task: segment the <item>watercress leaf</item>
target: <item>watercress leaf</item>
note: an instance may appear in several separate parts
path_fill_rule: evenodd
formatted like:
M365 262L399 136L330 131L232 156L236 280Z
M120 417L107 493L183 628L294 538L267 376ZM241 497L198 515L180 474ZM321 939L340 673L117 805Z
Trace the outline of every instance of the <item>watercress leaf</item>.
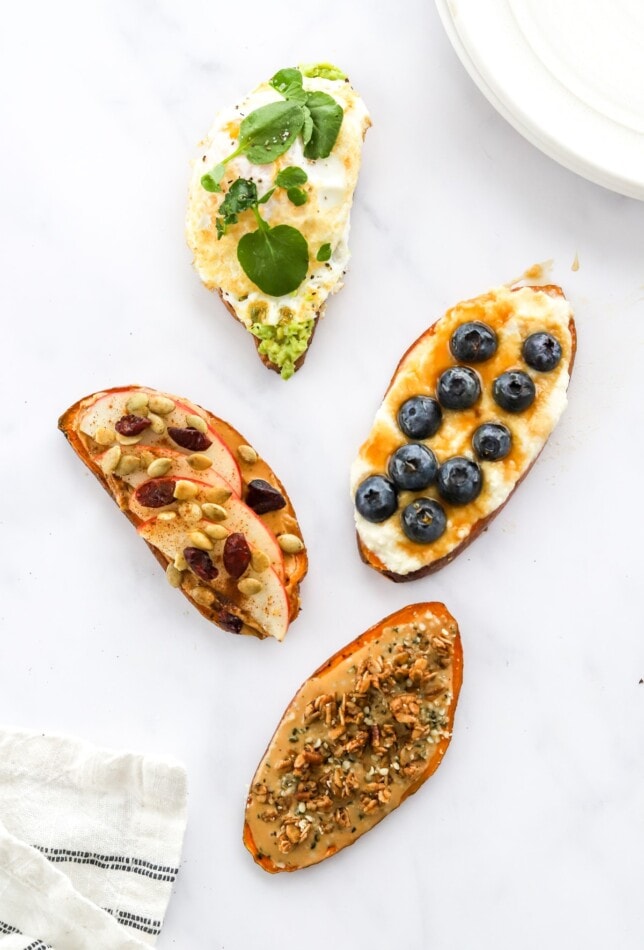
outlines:
M289 149L304 124L304 109L299 103L287 101L280 101L265 105L250 113L241 123L239 145L250 161L256 164L269 164Z
M265 204L270 198L273 194L277 188L272 188L267 192L258 200L258 204Z
M237 256L240 264L249 279L266 294L278 297L294 292L306 277L309 263L308 244L301 232L288 225L279 225L273 228L267 227L246 234L240 239L237 250Z
M303 81L301 72L294 68L287 68L277 72L270 81L270 85L283 96L288 100L304 102L306 98L306 93L303 89L302 85Z
M308 201L308 196L305 191L298 187L292 187L287 189L287 196L292 203L297 206L300 206L304 204Z
M275 184L280 187L289 188L301 185L307 182L308 176L306 172L301 168L297 166L288 166L279 172L275 179Z
M232 183L219 208L219 214L225 218L231 218L239 213L248 209L257 203L258 198L256 184L249 179L239 178ZM228 221L228 223L235 223L235 221Z
M343 109L332 97L325 93L317 91L307 94L306 106L311 115L313 126L311 137L304 150L305 156L310 159L326 158L331 152L337 139L343 119Z
M330 243L326 243L321 245L317 253L316 258L318 262L327 262L330 258L332 254L332 249Z
M313 131L313 120L310 111L304 105L305 115L304 124L302 130L302 138L304 146L308 144L311 138Z
M210 192L221 192L221 187L219 183L225 172L225 165L220 163L201 177L201 184L204 189Z

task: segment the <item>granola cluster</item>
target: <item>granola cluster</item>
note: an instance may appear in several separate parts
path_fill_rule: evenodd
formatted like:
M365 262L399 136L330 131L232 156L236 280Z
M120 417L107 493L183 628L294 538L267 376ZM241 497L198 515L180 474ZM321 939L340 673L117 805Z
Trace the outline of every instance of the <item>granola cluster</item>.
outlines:
M321 693L306 704L299 725L292 728L283 757L265 762L260 780L253 785L248 803L257 808L257 818L271 825L270 837L283 856L304 843L314 850L322 840L325 847L333 845L333 837L361 834L366 815L372 825L375 814L396 806L407 789L424 770L439 740L450 737L448 715L452 696L450 686L455 628L429 631L423 622L385 629L380 638L371 643L358 663L340 673L338 692Z

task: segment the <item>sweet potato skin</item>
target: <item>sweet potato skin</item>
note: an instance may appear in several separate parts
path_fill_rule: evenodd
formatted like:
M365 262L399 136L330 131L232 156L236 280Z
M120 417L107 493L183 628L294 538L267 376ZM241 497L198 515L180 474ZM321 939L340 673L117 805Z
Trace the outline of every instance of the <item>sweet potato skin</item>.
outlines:
M58 422L58 427L76 453L137 530L142 523L141 519L127 508L113 492L102 470L88 454L76 429L76 424L86 403L98 394L94 393L81 398L62 414ZM299 553L291 556L289 575L292 593L289 599L289 623L296 618L300 609L299 584L308 571L308 557L305 549ZM234 605L227 605L219 598L210 606L202 605L193 600L188 592L180 588L181 592L196 610L209 621L229 632L233 632L222 624L222 618L229 610L234 616ZM229 424L202 407L198 406L207 417L210 424L234 454L238 445L249 444L240 433ZM263 462L271 475L271 480L281 492L287 503L285 511L296 520L294 509L285 488L272 470ZM146 541L148 547L164 570L168 567L169 561L162 552ZM238 634L251 635L259 639L265 639L265 634L245 623ZM108 388L99 392L109 394L147 388L135 385Z
M404 793L401 803L418 790L439 767L450 743L455 713L463 678L463 655L461 638L457 622L442 602L426 602L409 605L385 617L351 642L339 650L314 671L297 692L287 707L260 761L264 758L293 706L303 686L311 680L330 674L336 666L367 644L378 638L386 627L413 622L416 617L425 615L429 612L442 619L444 624L454 624L457 630L452 659L452 697L448 714L450 737L441 739L436 745L435 751L426 768ZM280 867L268 856L260 852L255 843L249 823L245 820L243 830L243 842L257 864L270 873L292 872L300 869L298 865L285 863ZM364 831L369 831L391 812L386 810ZM320 856L320 861L336 853L336 848L330 848ZM350 846L363 835L357 835L346 847Z
M415 571L405 574L401 574L389 571L375 555L364 546L356 530L356 537L358 552L363 562L396 583L403 583L419 579L439 571L450 563L484 532L497 515L503 510L532 468L541 453L540 452L518 480L505 502L487 516L476 522L465 540L447 555ZM383 397L384 399L395 382L398 373L407 356L424 338L433 334L440 318L418 337L405 352L398 363ZM572 344L572 350L568 374L572 375L576 352L577 341L576 326L572 316L569 322ZM534 286L528 285L530 289L541 291L552 296L565 297L562 288L557 285Z

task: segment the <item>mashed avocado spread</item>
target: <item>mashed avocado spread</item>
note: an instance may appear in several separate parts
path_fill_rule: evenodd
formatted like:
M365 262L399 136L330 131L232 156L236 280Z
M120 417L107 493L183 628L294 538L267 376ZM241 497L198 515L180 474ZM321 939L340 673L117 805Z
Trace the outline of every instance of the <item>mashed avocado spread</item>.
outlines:
M253 323L250 327L250 332L261 341L258 348L260 354L265 356L280 369L280 374L283 379L288 379L295 373L295 362L307 349L313 329L314 320L309 320L300 322L285 322L275 325L260 323Z

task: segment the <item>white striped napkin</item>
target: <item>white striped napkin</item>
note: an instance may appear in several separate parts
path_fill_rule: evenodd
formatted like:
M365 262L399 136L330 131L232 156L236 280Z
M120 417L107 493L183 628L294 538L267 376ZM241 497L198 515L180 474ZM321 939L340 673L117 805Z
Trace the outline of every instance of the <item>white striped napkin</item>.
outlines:
M0 949L5 950L97 950L128 950L153 944L159 934L179 865L186 818L186 774L183 767L171 759L102 749L76 739L0 729Z

